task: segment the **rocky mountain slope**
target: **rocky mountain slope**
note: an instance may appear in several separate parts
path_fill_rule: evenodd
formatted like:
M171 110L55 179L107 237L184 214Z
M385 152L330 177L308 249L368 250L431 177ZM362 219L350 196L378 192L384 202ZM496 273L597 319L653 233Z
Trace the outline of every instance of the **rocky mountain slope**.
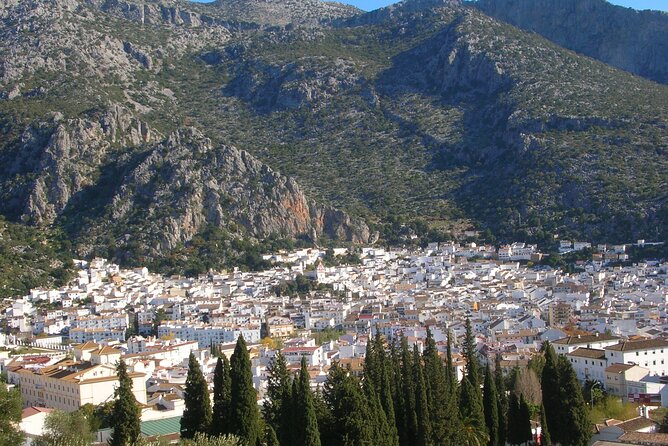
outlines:
M535 32L562 46L630 72L664 84L668 83L668 13L656 11L638 11L613 5L604 0L478 0L475 4L483 11L491 16L509 23L525 30Z
M668 88L633 76L498 21L459 1L411 0L367 15L341 5L317 2L219 0L212 4L118 0L3 0L0 9L0 83L0 213L13 220L37 226L52 225L67 231L81 254L110 253L128 261L181 254L214 229L223 231L227 246L232 239L323 238L365 242L378 230L389 242L403 227L419 229L426 238L439 239L447 232L473 225L503 239L549 240L553 233L609 241L666 236L668 161Z

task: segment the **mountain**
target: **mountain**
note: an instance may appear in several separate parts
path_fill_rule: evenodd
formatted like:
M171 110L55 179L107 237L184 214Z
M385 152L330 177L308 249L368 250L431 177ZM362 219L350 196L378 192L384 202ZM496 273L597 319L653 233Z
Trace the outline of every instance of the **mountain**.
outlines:
M478 0L475 5L491 16L528 31L535 32L564 47L599 60L616 67L664 84L668 83L668 13L656 11L640 11L613 5L604 0Z
M411 0L366 14L344 6L316 1L219 1L211 4L118 0L3 0L0 4L0 71L0 213L10 220L39 227L51 226L66 232L80 255L112 255L129 263L169 259L173 266L213 240L223 258L237 258L248 246L237 241L292 240L367 242L381 236L386 242L402 241L407 232L418 232L423 240L444 238L473 225L500 239L551 240L553 234L607 241L665 237L668 206L665 185L668 178L668 88L567 50L535 34L523 32L459 1Z

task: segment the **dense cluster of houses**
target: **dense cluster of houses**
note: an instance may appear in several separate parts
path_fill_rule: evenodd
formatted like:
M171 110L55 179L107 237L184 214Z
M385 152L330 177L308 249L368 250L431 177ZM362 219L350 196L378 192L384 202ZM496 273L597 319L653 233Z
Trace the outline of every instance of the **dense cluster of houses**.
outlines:
M429 326L439 349L445 353L448 333L453 334L455 365L460 376L465 364L458 352L467 317L473 325L481 361L499 361L505 371L524 366L548 339L573 364L580 381L594 380L614 396L651 405L668 405L668 301L668 264L650 261L624 266L608 266L604 258L593 258L571 273L542 266L529 268L524 261L538 261L542 256L535 246L520 243L499 247L445 243L417 250L362 248L358 265L325 266L326 251L311 249L265 256L277 266L263 272L214 272L194 278L160 276L142 268L126 270L103 259L77 262L78 274L69 286L53 290L34 289L30 294L7 303L3 318L9 334L1 335L0 363L10 383L18 384L30 416L42 417L45 408L73 411L85 404L99 405L111 401L116 383L114 366L121 357L128 364L144 422L176 419L181 415L188 354L194 353L210 381L216 361L211 352L231 355L237 338L242 334L251 349L254 381L260 404L266 388L267 368L279 348L291 366L297 368L302 357L306 357L314 388L322 384L334 360L349 366L352 373L361 374L367 340L379 332L391 342L403 336L422 349ZM300 274L321 285L301 295L276 292L282 283L293 281ZM592 245L573 243L561 249L587 249ZM333 256L347 255L346 249L336 249Z

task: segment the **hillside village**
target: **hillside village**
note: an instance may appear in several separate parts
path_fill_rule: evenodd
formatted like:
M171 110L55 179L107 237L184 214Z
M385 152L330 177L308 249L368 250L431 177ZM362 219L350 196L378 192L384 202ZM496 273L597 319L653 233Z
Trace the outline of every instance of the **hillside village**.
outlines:
M194 278L159 276L143 268L126 270L104 259L76 262L78 273L70 285L59 289L33 289L29 295L6 302L0 362L8 383L19 386L25 409L21 426L30 439L40 435L44 417L52 410L74 411L87 404L96 406L112 401L116 384L115 364L121 357L130 369L135 397L142 406L142 434L149 436L177 434L184 407L183 394L189 354L193 352L210 383L218 355L231 355L238 337L242 335L250 347L254 385L261 405L267 385L267 368L279 348L294 371L306 357L313 389L322 387L331 364L338 362L355 374L361 374L368 339L379 331L390 343L402 336L422 350L429 326L439 349L445 354L448 333L453 334L456 375L461 379L465 365L460 349L466 319L470 319L476 338L480 362L498 364L507 372L527 366L546 340L551 342L558 354L567 356L582 383L595 382L609 394L648 408L668 406L668 264L650 260L629 264L625 245L598 247L570 273L538 263L544 258L536 246L516 243L498 248L477 244L433 243L422 249L363 248L352 257L347 249L307 249L264 256L275 267L262 272L214 272ZM567 242L560 245L561 253L593 249L589 243ZM649 421L632 425L651 433L657 426ZM98 440L105 442L110 430L101 429Z

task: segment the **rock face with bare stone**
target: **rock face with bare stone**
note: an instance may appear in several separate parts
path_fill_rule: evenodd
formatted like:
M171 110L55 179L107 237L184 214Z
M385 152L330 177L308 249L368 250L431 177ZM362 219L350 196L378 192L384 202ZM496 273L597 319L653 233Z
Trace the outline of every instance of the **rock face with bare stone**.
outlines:
M557 43L652 79L665 68L661 38L645 46L646 35L662 36L661 16L602 7L600 0L566 1L482 0L476 5L458 0L407 0L369 14L339 3L312 0L218 0L208 4L176 0L0 0L0 187L0 213L12 222L66 230L82 255L129 247L154 258L184 247L209 227L255 241L275 237L336 240L363 243L396 233L408 233L418 226L448 233L472 226L488 229L500 239L548 240L554 234L608 241L665 238L668 209L665 194L668 171L668 88L560 47ZM587 27L588 14L613 18L631 29L647 23L645 30L612 51L604 19ZM564 5L570 17L549 16L549 3ZM489 14L546 35L551 41L496 20ZM586 27L589 35L567 31ZM566 28L551 31L557 21Z

